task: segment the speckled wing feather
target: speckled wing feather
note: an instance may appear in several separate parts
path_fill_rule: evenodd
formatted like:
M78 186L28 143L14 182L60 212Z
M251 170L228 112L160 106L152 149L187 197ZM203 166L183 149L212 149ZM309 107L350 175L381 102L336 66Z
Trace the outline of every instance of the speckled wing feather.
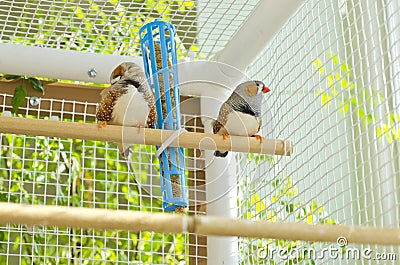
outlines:
M223 103L220 109L218 117L216 121L214 122L213 127L213 132L214 134L218 134L220 131L222 127L224 127L227 121L227 119L228 115L234 110L228 105L230 104L226 103L227 102Z
M104 121L109 122L112 118L113 109L115 104L115 103L119 97L127 93L127 89L122 89L112 86L110 87L105 89L101 92L101 96L102 98L99 104L99 105L98 109L96 113L96 117L98 121Z

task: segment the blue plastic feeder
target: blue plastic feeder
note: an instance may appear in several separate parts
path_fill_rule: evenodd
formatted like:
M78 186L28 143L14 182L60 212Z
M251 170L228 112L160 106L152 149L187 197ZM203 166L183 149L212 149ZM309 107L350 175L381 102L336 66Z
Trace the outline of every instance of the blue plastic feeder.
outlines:
M180 121L180 89L178 81L177 59L175 37L176 32L173 25L162 21L156 20L141 27L139 32L145 73L151 87L155 93L158 118L157 125L159 129L177 130L181 128ZM161 154L159 158L160 164L160 178L163 200L163 208L167 211L178 211L182 212L183 207L187 207L186 192L186 183L184 163L184 148L167 147Z

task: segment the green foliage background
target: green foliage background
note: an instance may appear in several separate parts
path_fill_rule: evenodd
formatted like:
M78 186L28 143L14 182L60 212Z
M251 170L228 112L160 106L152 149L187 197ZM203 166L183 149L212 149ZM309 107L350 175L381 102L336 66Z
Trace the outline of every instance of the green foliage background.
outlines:
M81 51L86 52L96 52L106 54L115 54L131 56L141 56L140 43L138 33L141 26L156 19L170 22L175 25L179 25L177 29L178 59L182 59L190 52L195 52L197 58L205 58L204 54L200 53L196 41L197 28L196 17L197 11L195 1L157 1L153 0L129 1L119 1L115 0L101 1L86 0L80 1L54 1L50 5L36 0L28 2L15 0L11 5L9 13L0 10L0 16L7 17L7 22L2 33L2 42L20 43L26 45L32 45L42 47ZM18 108L24 104L27 92L23 85L17 85L15 89L12 103L13 111L17 112ZM44 78L9 75L0 75L0 78L13 79L26 79L37 90L44 92L43 86L40 80Z
M400 122L400 115L394 112L389 112L383 119L378 118L374 110L384 103L385 99L382 89L377 88L369 89L358 84L352 81L354 79L352 67L341 59L334 52L327 55L333 64L333 69L330 67L328 62L324 62L318 58L313 63L319 74L325 78L327 86L317 90L316 94L320 97L322 105L326 108L335 103L340 113L345 117L349 117L353 114L356 121L360 121L364 127L364 131L368 126L372 126L375 130L376 135L381 141L385 140L389 143L396 141L400 141L400 130L394 126Z
M128 173L128 167L125 161L119 160L114 144L70 139L59 139L44 137L31 137L11 135L2 135L0 155L0 201L27 204L55 205L148 211L162 211L161 200L148 196L135 182L133 175ZM182 59L187 52L196 50L196 10L195 1L137 1L128 8L129 1L74 1L54 1L49 7L36 0L27 2L14 2L11 10L17 15L2 14L9 18L1 41L54 48L135 56L140 55L140 47L138 33L140 27L156 18L178 24L179 55ZM187 235L179 234L174 235L148 232L134 233L119 231L56 228L50 227L0 226L0 264L128 264L188 264ZM153 161L152 156L144 155L152 152L151 146L134 146L132 161L141 161L140 167L137 163L132 163L135 172L145 179L151 167L158 173L158 161ZM26 90L23 86L17 85L13 101L14 112L25 102ZM40 82L37 78L2 75L9 79L25 78L34 88L44 92ZM192 18L192 22L181 22L183 16L189 16L185 20ZM137 8L141 3L141 11Z
M128 173L127 163L118 159L114 144L67 139L59 139L43 137L30 137L10 135L3 135L0 158L0 201L30 204L61 205L79 207L91 207L113 209L125 209L147 211L161 211L161 200L151 198L136 186L133 175ZM187 263L186 235L176 235L147 232L137 233L81 229L68 229L45 227L12 226L0 228L0 264L6 264L9 260L17 261L5 253L21 254L21 264L70 264L71 260L75 264L113 264L117 261L129 261L133 264L168 264ZM135 159L141 159L143 164L152 163L157 167L158 161L150 161L152 156L144 155L152 150L150 146L134 146ZM149 171L148 165L135 168L136 172Z
M184 56L189 50L198 51L196 44L196 17L197 11L195 1L170 1L140 0L136 1L120 0L97 1L91 0L64 0L43 2L43 1L34 0L32 1L14 1L11 5L10 12L0 12L7 20L2 37L2 41L55 48L112 54L118 54L132 56L140 55L140 46L138 33L141 26L156 19L160 19L170 22L175 25L180 25L177 29L177 37L180 45L181 55Z
M287 221L300 222L310 224L324 224L333 225L337 223L330 215L327 211L326 208L315 200L308 202L303 202L298 199L299 192L290 175L286 176L278 176L274 178L268 176L264 176L257 180L257 188L248 191L254 184L256 177L253 170L242 170L243 177L240 184L243 188L239 192L240 199L238 203L240 208L243 209L239 214L242 218L250 220L260 220L272 222L282 222ZM242 264L264 264L268 265L283 264L287 265L300 264L314 265L317 261L314 260L312 254L309 258L308 251L313 253L322 245L319 243L283 240L263 239L240 238L240 250L242 257ZM274 156L251 154L246 154L246 166L253 169L266 164L274 165L275 161ZM270 257L265 257L258 255L260 250L266 250L269 248L278 249L287 255L287 259L278 261ZM300 255L291 257L287 253L296 253Z

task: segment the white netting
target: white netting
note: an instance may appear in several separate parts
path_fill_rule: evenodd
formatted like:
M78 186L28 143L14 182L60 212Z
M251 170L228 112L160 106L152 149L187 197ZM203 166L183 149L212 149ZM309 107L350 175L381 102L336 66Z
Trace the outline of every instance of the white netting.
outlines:
M238 2L228 1L144 1L116 0L114 1L0 1L0 40L4 43L21 43L27 45L37 45L54 48L134 56L140 54L140 48L138 32L142 25L155 19L161 19L173 23L176 27L180 54L184 56L188 55L203 58L207 58L222 48L248 16L259 0L247 0Z
M239 216L255 220L282 221L373 226L399 228L399 195L400 159L399 152L400 130L400 81L399 54L400 8L398 1L354 1L308 1L290 20L249 68L249 76L266 81L273 91L267 99L276 122L277 138L289 139L295 143L294 155L290 157L261 157L238 156L238 171L241 178ZM389 254L384 264L398 264L400 248L396 247L386 247L350 245L343 249L336 244L289 242L281 240L266 240L242 239L240 245L242 264L353 264L377 264L375 253L395 253L396 261ZM359 254L368 247L373 251L370 259L360 256L335 258L322 250L330 247L343 254L347 250ZM261 187L255 191L251 183L254 178L263 179ZM283 254L271 254L273 250L284 250Z

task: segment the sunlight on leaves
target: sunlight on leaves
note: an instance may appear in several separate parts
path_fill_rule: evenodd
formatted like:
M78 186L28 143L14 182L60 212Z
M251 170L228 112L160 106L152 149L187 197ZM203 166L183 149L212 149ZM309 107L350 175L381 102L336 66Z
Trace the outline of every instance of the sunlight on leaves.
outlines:
M0 160L1 167L9 167L12 171L0 171L0 183L4 180L11 180L6 188L0 185L0 200L20 203L35 204L61 205L79 207L90 207L116 209L122 205L127 206L130 210L147 209L153 206L154 211L159 211L162 207L160 200L153 200L148 196L140 196L140 191L131 179L131 175L121 173L128 171L127 164L121 161L117 162L118 152L115 146L109 148L109 143L66 139L58 139L46 137L33 137L10 135L4 135L2 139L2 146ZM124 231L76 229L66 232L62 232L52 237L53 233L35 233L36 246L27 263L32 264L69 264L71 255L89 260L95 265L104 264L104 258L107 262L116 261L127 261L141 263L146 263L148 259L154 264L164 263L169 264L176 264L187 261L186 248L187 244L185 235L174 235L155 233L138 233L140 241L135 233L130 236L121 234L117 241L117 233L129 233ZM13 239L8 240L10 248L14 248L18 252L23 253L32 249L27 237L22 236L17 240ZM151 157L143 156L140 152L150 152L147 146L138 146L133 155L133 160L141 160L143 164L148 165ZM0 264L6 264L6 256L0 254ZM47 188L46 196L37 196L45 188ZM30 183L36 183L35 187L36 191L32 192ZM53 231L54 228L42 227L43 231ZM51 253L58 253L63 255L56 259ZM17 234L28 235L27 230L23 230ZM7 236L7 232L0 232L0 238ZM143 256L139 249L145 249ZM162 250L168 246L166 253ZM118 256L115 249L119 249ZM105 171L107 165L109 171ZM3 251L1 243L0 251ZM79 249L78 253L73 251Z
M321 96L321 101L322 105L326 107L328 106L330 102L329 102L332 98L332 96L330 94L326 93L322 93Z
M323 65L322 61L319 59L315 60L314 59L313 63L316 68L317 68L320 73L324 73L325 69L322 67Z
M334 65L340 65L340 68L335 67L331 70L327 70L329 64L324 62L318 58L312 62L316 69L324 69L325 74L322 76L326 79L327 89L316 89L316 94L321 100L321 105L327 108L333 105L338 107L338 112L342 115L346 117L352 116L367 127L372 126L375 128L378 139L385 140L388 143L392 143L400 140L398 136L398 129L395 129L393 125L394 117L400 116L396 113L389 113L386 124L384 120L378 120L376 116L373 112L374 108L384 102L385 96L381 91L375 89L360 87L351 80L351 76L352 70L349 64L341 62L341 60L338 56L329 51L328 56L332 61Z
M246 204L244 216L252 220L266 220L270 222L276 222L289 220L311 224L337 224L333 218L328 218L329 215L324 207L315 201L307 202L302 202L297 198L298 192L297 188L294 184L290 175L285 177L273 179L270 183L271 191L270 195L264 198L257 193L251 195L249 199L243 199ZM268 245L273 244L288 252L292 250L300 250L308 249L314 252L314 243L303 242L299 241L276 240L266 239L260 239L256 241L251 241L251 249L244 249L242 254L252 256L252 264L262 264L265 260L257 256L249 254L255 253L262 248ZM288 259L286 264L296 264L302 260L307 260L309 263L304 264L315 264L313 260L303 256L299 256ZM270 202L264 205L264 201L268 201L268 197ZM288 219L295 217L295 219Z

